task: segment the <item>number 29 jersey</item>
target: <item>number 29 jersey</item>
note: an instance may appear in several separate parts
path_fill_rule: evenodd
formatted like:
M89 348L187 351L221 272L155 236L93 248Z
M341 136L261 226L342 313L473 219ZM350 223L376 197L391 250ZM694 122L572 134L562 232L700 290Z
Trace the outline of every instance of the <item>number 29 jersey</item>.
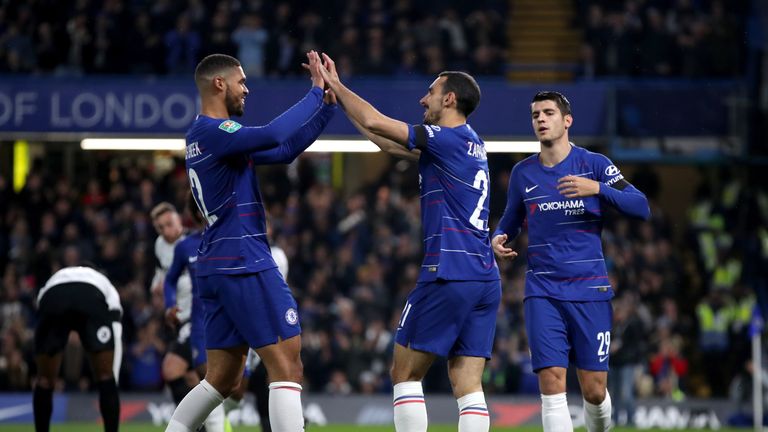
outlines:
M422 152L419 161L420 199L425 253L418 282L426 282L438 280L457 281L487 281L499 279L499 273L490 244L488 224L489 210L489 171L484 143L467 123L452 129L435 125L413 125L409 131L408 149L418 148Z

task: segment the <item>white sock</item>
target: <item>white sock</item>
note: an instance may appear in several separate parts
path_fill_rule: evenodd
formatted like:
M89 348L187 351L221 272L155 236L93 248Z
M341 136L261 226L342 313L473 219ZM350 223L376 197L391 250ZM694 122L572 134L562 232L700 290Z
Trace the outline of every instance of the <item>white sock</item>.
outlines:
M459 421L458 432L488 432L490 425L490 418L483 392L476 392L465 395L457 400L459 412Z
M276 432L299 432L304 431L304 420L301 402L301 394L302 386L297 383L284 381L285 382L274 382L269 385L269 416L272 430Z
M234 398L230 396L224 400L223 405L226 414L227 414L231 411L242 408L241 407L243 402L243 399L239 400L235 399Z
M204 379L188 393L179 404L175 410L165 432L194 432L201 426L203 422L214 409L221 404L224 398L210 383Z
M208 416L204 422L205 427L207 432L225 432L225 411L224 406L225 405L221 404L213 409Z
M588 432L606 432L612 429L611 415L612 413L612 405L610 395L606 389L606 395L604 400L598 405L591 404L584 399L584 411L585 425Z
M542 403L542 420L544 432L573 432L573 426L565 392L553 395L541 395Z
M417 381L408 381L394 385L393 396L394 417L395 429L398 432L426 432L428 423L427 415L423 391L421 382Z

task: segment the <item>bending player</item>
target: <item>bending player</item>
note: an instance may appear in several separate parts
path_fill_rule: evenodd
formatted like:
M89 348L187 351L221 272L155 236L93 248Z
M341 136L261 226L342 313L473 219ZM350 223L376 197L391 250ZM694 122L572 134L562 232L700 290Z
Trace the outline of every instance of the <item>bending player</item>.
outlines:
M118 292L109 280L102 274L88 266L64 267L52 275L38 294L38 322L34 333L37 371L33 394L35 432L48 432L53 410L53 390L62 360L62 352L67 343L71 331L77 331L85 349L89 354L99 394L99 404L105 432L117 432L119 427L120 402L117 384L122 357L122 327L121 323L122 309Z

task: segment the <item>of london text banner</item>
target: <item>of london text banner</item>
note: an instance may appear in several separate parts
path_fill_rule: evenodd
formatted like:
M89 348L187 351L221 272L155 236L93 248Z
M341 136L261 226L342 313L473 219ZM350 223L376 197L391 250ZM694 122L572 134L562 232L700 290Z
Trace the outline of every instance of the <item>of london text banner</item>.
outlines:
M738 83L635 83L583 82L564 84L512 84L501 79L481 80L482 100L477 110L468 121L482 137L502 137L533 138L530 114L530 101L538 90L557 90L565 94L571 102L575 121L571 131L574 136L599 137L618 133L622 136L729 135L730 102L743 90ZM0 135L47 134L73 134L103 136L136 135L178 137L183 134L199 111L199 100L191 78L82 77L78 78L0 76ZM431 82L431 77L409 80L357 79L347 82L348 86L365 98L385 114L412 124L422 123L424 108L418 104ZM266 80L252 79L247 82L249 89L244 117L238 121L246 125L264 124L299 100L310 89L309 79ZM324 132L330 135L358 135L344 115L338 114Z

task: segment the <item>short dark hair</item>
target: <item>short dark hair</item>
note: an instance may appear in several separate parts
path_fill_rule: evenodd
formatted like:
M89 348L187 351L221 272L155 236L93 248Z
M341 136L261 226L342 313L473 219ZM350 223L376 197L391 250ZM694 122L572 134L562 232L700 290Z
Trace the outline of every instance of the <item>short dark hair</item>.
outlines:
M467 73L459 71L443 71L437 76L442 77L446 77L443 87L443 95L451 91L455 94L457 102L457 109L463 116L468 117L474 111L479 104L481 96L481 92L479 86L474 78Z
M194 76L198 89L202 89L205 84L216 75L221 73L227 69L241 66L241 63L234 57L224 54L211 54L201 60L196 67Z
M563 116L572 114L570 102L568 100L562 93L555 91L539 91L533 98L531 104L539 101L550 100L555 102L558 108L561 112Z

